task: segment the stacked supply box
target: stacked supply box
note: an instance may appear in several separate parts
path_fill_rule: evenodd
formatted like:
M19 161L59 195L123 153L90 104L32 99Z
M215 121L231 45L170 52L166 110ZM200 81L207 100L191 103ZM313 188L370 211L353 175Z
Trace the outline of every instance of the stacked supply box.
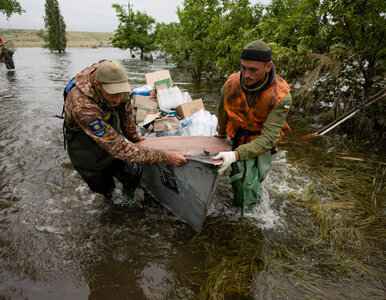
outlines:
M158 85L162 85L163 84L167 85L167 88L172 87L172 83L170 74L169 70L160 70L162 71L158 71L150 73L145 74L146 83L149 87L150 86L154 87L156 82L158 82Z
M135 94L132 98L133 108L135 108L136 112L136 123L138 124L142 122L148 114L154 114L159 112L159 106L156 97L150 96L146 96Z
M175 108L176 113L177 111L177 116L181 119L183 119L187 118L191 116L195 113L202 109L204 109L204 105L202 99L198 99L190 102L181 104Z
M188 92L181 92L177 86L173 86L172 80L168 69L145 74L146 83L147 87L152 88L155 93L155 97L151 96L146 96L137 94L133 94L132 99L133 108L135 109L136 117L136 123L151 129L151 131L157 131L178 129L179 121L189 117L199 110L204 109L204 105L202 99L192 100Z

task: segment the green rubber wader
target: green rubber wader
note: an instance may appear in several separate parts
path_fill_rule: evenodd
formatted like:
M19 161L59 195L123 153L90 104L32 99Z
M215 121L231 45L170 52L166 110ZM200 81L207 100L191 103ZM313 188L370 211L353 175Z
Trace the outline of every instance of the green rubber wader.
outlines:
M231 176L225 182L231 184L234 192L234 196L235 204L241 206L241 217L243 217L244 207L254 203L262 197L262 191L260 183L265 180L271 165L273 155L268 150L268 152L253 159L246 161L238 161L232 164L232 169Z

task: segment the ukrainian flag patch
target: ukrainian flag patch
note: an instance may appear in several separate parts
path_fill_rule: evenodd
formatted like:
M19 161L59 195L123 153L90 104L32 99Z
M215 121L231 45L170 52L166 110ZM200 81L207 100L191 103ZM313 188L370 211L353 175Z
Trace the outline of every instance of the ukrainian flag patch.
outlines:
M288 103L284 103L284 108L289 109L290 108L290 104Z
M104 135L104 127L100 120L98 119L88 124L89 128L98 136L100 137Z

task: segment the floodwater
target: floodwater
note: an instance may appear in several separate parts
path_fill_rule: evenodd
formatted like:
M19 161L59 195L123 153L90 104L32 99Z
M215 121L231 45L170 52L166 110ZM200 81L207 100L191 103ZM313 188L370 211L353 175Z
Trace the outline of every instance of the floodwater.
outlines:
M57 54L38 48L18 48L14 57L16 70L8 71L0 63L0 160L0 299L370 299L384 299L384 224L380 223L384 215L384 196L373 187L377 180L384 186L381 168L376 164L334 159L337 155L366 157L375 161L385 159L379 155L382 149L373 145L371 152L354 148L336 148L326 139L294 143L295 136L312 132L313 128L293 117L293 133L280 148L264 186L263 202L247 210L243 219L239 220L240 210L232 205L231 188L222 182L216 194L216 201L201 233L196 233L153 200L137 194L138 202L129 210L106 207L102 197L91 192L71 166L63 146L62 121L53 116L62 112L62 91L69 79L82 69L103 58L120 60L127 70L132 88L145 85L144 73L170 68L173 83L191 94L193 99L203 98L207 110L214 113L221 83L193 82L181 71L159 59L149 63L130 58L128 51L108 48L90 49L68 49L66 54ZM346 191L342 179L350 168L354 179L359 173L366 176L361 193ZM351 220L339 211L337 205L325 206L347 196L351 192L357 201L348 203L342 210L356 218ZM358 216L356 204L371 198L373 208ZM311 203L316 203L325 209L322 217ZM329 175L327 183L323 181L325 174ZM328 228L325 234L323 224Z

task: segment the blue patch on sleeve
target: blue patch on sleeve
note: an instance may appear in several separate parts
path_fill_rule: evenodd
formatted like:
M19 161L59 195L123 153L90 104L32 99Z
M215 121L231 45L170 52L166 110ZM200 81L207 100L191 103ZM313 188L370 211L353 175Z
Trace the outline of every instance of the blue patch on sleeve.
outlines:
M284 108L289 109L290 108L290 104L288 103L284 103Z
M98 119L88 124L89 128L98 136L101 137L103 136L105 131L104 132L104 127L100 120Z

